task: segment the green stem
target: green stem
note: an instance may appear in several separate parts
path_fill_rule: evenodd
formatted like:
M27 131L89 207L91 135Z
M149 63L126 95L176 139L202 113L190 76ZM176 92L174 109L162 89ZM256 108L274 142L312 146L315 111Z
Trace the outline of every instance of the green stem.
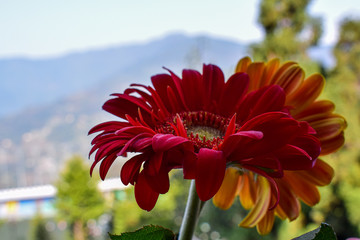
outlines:
M186 207L179 234L178 240L191 240L195 229L200 212L205 202L201 202L197 194L194 180L192 180L191 183L189 191L188 199Z

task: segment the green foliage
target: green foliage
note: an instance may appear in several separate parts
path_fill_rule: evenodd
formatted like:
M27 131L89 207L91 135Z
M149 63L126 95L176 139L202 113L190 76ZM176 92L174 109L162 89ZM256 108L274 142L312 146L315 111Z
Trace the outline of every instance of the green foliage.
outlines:
M74 230L83 231L83 226L88 220L97 218L105 212L105 201L97 187L97 181L89 177L89 167L81 157L76 156L68 160L64 169L61 173L59 179L56 184L57 194L55 204L56 208L58 209L59 217L66 220L69 223L74 226Z
M160 195L157 203L154 209L150 212L140 209L136 202L134 195L134 188L130 187L124 191L118 193L118 199L114 202L113 211L113 228L110 232L117 234L139 228L150 223L153 224L160 225L173 230L179 229L186 204L186 197L188 193L189 181L185 181L182 178L182 173L179 171L173 171L171 177L171 186L169 192L164 195Z
M348 129L345 133L346 142L341 151L326 158L335 169L335 177L331 186L331 194L329 198L323 198L328 207L322 207L323 203L318 207L324 212L325 218L324 220L332 224L340 239L346 238L352 236L359 236L360 230L359 222L360 210L358 207L360 192L360 140L358 135L360 131L360 92L359 88L360 80L360 20L345 19L342 23L339 34L339 38L333 51L336 58L337 64L334 69L330 72L324 96L333 100L337 108L337 112L346 118L348 125Z
M345 67L349 69L356 74L359 79L360 75L360 20L350 19L345 19L342 23L340 28L339 37L336 45L334 49L334 54L336 58L337 62L337 68L341 68Z
M258 20L265 32L265 38L262 42L251 45L252 54L255 59L264 60L275 57L280 57L298 59L306 57L306 49L317 44L322 32L322 22L320 18L312 17L307 14L307 8L311 1L312 0L263 0L260 4L260 12Z
M171 230L164 228L160 226L148 225L149 226L144 226L144 227L133 232L122 233L122 234L117 236L115 235L111 235L110 233L110 239L115 240L174 240L175 236L173 232Z
M323 223L322 223L320 227L299 237L292 239L295 240L335 240L337 239L333 229L329 224Z
M32 219L31 224L29 236L30 236L30 240L51 240L52 238L50 234L46 229L46 224L45 220L42 216L38 214Z

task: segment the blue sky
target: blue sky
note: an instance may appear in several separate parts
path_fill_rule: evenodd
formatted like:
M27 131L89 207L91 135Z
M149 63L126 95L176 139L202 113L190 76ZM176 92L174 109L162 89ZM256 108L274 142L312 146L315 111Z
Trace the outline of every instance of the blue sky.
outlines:
M162 36L171 32L181 32L189 34L204 33L241 42L259 41L263 35L261 30L256 22L258 11L259 0L226 0L222 1L214 0L199 0L195 1L187 0L178 1L170 0L156 0L152 1L144 0L131 1L119 0L78 0L74 1L66 0L0 0L0 58L18 56L33 57L37 58L61 55L74 51L81 51L92 48L99 48L126 43L143 42ZM354 0L313 0L309 9L313 15L322 16L324 21L324 33L321 43L326 44L332 44L336 39L336 30L341 19L347 16L360 16L360 5Z

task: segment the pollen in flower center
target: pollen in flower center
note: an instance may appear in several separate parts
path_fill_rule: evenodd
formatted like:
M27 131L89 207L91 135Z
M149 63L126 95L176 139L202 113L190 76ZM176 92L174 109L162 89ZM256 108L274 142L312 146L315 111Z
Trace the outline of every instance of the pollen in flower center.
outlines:
M201 148L205 148L216 149L223 140L224 135L228 124L230 120L229 119L214 113L203 111L196 112L184 112L179 115L182 121L187 132L188 137L193 143L197 152Z
M186 130L188 130L188 134L193 133L193 135L197 135L201 138L199 139L203 139L204 137L209 140L211 139L218 138L222 138L223 136L223 132L218 129L213 128L208 126L191 126Z

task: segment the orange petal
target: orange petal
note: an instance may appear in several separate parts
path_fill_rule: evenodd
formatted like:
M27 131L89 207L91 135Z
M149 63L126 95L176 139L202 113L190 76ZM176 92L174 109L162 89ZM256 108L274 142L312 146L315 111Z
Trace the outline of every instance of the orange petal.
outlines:
M249 65L252 61L249 57L245 57L241 59L238 63L235 70L236 73L241 72L246 72Z
M289 184L292 189L293 192L305 203L310 206L314 206L316 204L320 201L320 194L316 186L305 178L303 178L296 174L296 172L288 172L288 171L284 173L284 180L286 180Z
M326 141L321 141L321 154L319 155L323 156L334 152L338 150L343 146L345 141L344 134L342 131L339 135L334 138L330 139Z
M224 179L220 188L213 198L213 201L214 205L224 210L230 208L239 189L239 182L240 184L238 169L230 167L231 168L227 168Z
M276 209L279 213L279 215L284 215L292 221L298 217L300 212L301 206L295 194L292 192L290 187L288 183L282 179L278 179L280 180L276 180L280 192L280 196L279 203L276 208Z
M285 220L287 219L287 215L285 213L281 208L277 207L275 209L275 213L281 220Z
M272 229L274 222L275 217L274 216L274 210L270 210L272 211L268 211L264 217L262 219L257 225L257 230L259 234L264 235L268 234Z
M271 198L271 188L270 184L267 179L261 176L258 176L257 179L258 190L257 191L257 200L254 207L243 220L238 226L250 228L253 227L259 223L265 215L267 213L269 206Z
M335 106L331 101L327 100L320 100L322 101L317 101L312 103L312 104L302 111L295 114L292 114L295 119L303 121L310 121L323 118L330 115L334 110Z
M270 78L269 84L275 84L275 83L286 70L293 65L297 64L296 63L296 62L289 61L287 62L286 62L280 66L280 67L276 72L271 79Z
M304 81L304 82L297 91L293 94L289 96L286 102L286 105L291 105L289 106L296 107L292 110L292 114L296 114L296 113L300 112L316 100L317 97L319 96L323 89L325 84L325 80L323 76L320 74L313 74Z
M263 76L261 80L260 87L266 86L269 85L271 79L277 70L278 70L280 63L279 59L275 58L273 59L271 59L266 65Z
M347 124L345 120L342 116L334 114L330 115L332 116L328 116L323 119L321 119L314 121L309 121L309 124L315 129L317 133L316 135L319 139L321 142L329 140L334 138L341 134L343 131L347 126Z
M278 77L273 83L281 86L284 90L286 94L286 95L290 95L298 89L298 88L303 82L305 75L305 74L302 68L301 68L297 65L292 65L289 67L280 75Z
M265 67L265 63L263 62L254 62L250 64L249 65L247 71L250 80L249 82L249 86L248 90L249 92L253 90L255 90L259 88L260 84L263 74Z
M333 168L324 161L318 158L315 165L312 169L294 172L294 174L299 176L301 178L305 179L310 182L318 186L323 186L328 185L331 181L334 175L334 171Z
M253 180L253 174L250 172L240 176L240 185L239 198L242 205L245 209L249 209L252 208L255 202L256 196L256 186Z

